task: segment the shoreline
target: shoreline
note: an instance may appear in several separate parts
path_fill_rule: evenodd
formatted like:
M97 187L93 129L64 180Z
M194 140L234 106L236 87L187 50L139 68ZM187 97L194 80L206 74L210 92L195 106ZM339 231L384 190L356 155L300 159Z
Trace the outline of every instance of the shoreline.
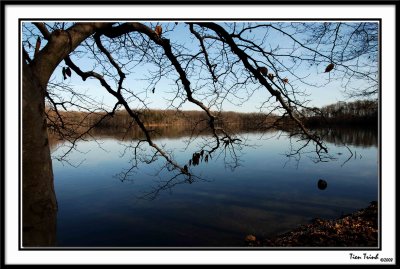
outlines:
M268 238L258 238L253 235L247 235L245 239L247 246L252 247L378 247L378 205L376 201L372 201L368 207L356 211L351 214L346 215L336 219L313 219L310 224L304 224L288 232Z

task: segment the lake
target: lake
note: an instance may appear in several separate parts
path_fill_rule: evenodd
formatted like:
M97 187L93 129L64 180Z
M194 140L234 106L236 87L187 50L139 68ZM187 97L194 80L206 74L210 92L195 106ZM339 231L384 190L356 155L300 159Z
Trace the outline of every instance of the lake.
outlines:
M158 172L164 163L162 158L151 164L138 163L138 169L133 169L128 177L124 178L120 174L132 166L133 149L126 147L131 144L117 135L99 134L94 141L82 141L77 144L78 151L72 151L68 156L68 161L77 167L53 159L53 168L59 209L57 219L57 246L65 247L245 247L244 237L250 234L265 237L279 234L308 223L314 218L336 218L368 206L371 201L378 200L379 189L377 131L362 129L320 130L324 135L331 159L325 162L318 162L312 152L294 156L290 158L286 156L290 149L299 145L294 138L290 141L286 133L275 131L264 133L240 133L241 138L249 145L236 150L237 160L220 152L207 162L203 161L199 165L190 167L190 172L198 176L192 184L173 177L175 173L164 170ZM199 141L208 137L198 137L187 147L188 133L176 133L176 128L171 128L155 138L155 142L173 151L174 158L183 165L198 148ZM52 156L59 156L67 150L62 144L52 145ZM317 188L319 179L324 179L327 183L326 189ZM143 144L142 155L148 153L148 147Z

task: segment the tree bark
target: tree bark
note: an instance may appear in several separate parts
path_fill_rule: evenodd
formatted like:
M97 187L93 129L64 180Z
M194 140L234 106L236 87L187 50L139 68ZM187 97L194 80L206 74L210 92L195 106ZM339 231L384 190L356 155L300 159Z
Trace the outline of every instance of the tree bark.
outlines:
M52 166L45 113L45 93L49 79L58 64L74 50L84 40L97 30L109 27L113 23L76 23L67 30L55 30L50 34L42 24L36 23L37 27L48 41L45 47L38 52L29 64L23 63L23 105L23 156L22 173L23 191L22 195L23 209L22 216L23 232L22 243L24 247L37 246L51 246L56 244L56 228L57 204L54 186Z
M57 204L54 188L52 167L45 114L45 91L39 82L38 76L32 70L28 65L24 64L23 71L23 98L22 102L23 126L23 161L22 170L23 194L22 198L23 206L22 210L23 236L23 247L38 246L50 246L56 244L56 226Z

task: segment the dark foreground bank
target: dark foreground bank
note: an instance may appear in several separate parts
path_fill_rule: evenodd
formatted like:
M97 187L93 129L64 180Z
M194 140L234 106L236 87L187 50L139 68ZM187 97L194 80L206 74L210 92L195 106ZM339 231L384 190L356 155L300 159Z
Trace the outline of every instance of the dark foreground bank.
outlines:
M378 247L378 211L377 202L372 202L367 208L357 211L352 214L344 216L338 219L334 220L314 219L311 224L303 225L289 232L270 238L258 238L252 235L248 235L245 239L248 246L261 247Z

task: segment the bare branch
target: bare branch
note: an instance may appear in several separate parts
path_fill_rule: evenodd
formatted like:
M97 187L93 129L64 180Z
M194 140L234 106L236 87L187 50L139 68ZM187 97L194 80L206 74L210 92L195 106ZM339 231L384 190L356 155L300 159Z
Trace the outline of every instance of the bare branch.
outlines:
M233 52L238 55L238 56L242 61L245 67L259 80L262 85L264 85L271 95L275 96L277 100L281 105L287 112L291 119L293 119L305 134L311 139L322 149L327 153L327 148L323 145L318 137L309 133L309 132L304 126L300 120L293 114L293 110L289 106L284 100L281 95L281 94L278 90L274 90L264 77L262 76L260 72L249 63L249 59L248 55L241 50L236 44L233 40L231 36L220 26L216 24L210 23L196 23L199 25L214 30L219 36L225 40L227 44L231 47Z
M51 35L51 34L47 29L44 23L38 22L33 22L33 23L38 29L46 40L49 40Z

